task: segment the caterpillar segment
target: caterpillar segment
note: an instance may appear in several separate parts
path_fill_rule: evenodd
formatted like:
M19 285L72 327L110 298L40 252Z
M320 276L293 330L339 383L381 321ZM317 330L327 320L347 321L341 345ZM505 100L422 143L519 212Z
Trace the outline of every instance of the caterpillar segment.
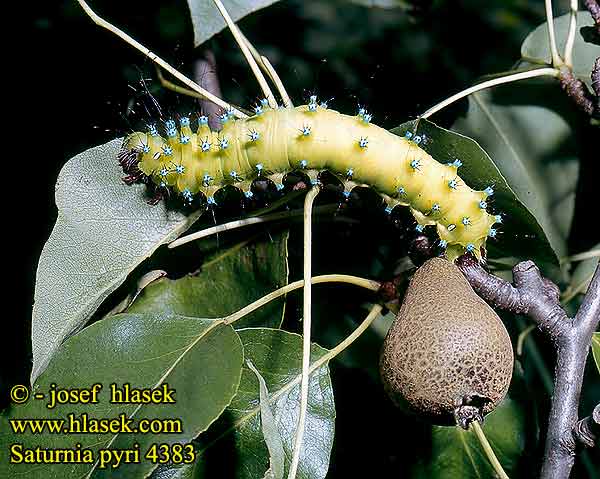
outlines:
M234 185L251 197L251 181L258 177L271 177L280 188L282 175L293 170L304 170L314 182L319 171L328 170L344 182L347 192L357 186L368 186L382 195L386 202L388 212L398 206L409 207L419 230L431 225L435 228L448 257L453 259L467 251L480 258L488 237L496 237L495 223L501 222L501 216L488 213L488 197L494 194L491 186L482 191L473 190L459 176L460 159L448 165L439 163L420 147L421 137L409 133L403 138L373 124L371 115L362 107L356 116L345 115L317 103L314 96L307 105L272 109L263 102L254 109L255 116L245 119L235 119L227 110L222 117L223 125L221 131L211 131L206 116L200 116L194 132L188 117L179 119L179 127L172 119L164 123L164 136L152 125L147 132L135 132L126 138L120 161L130 180L147 181L180 195L184 202L190 202L200 193L205 195L209 204L215 202L214 194L225 185ZM140 173L131 176L132 167Z

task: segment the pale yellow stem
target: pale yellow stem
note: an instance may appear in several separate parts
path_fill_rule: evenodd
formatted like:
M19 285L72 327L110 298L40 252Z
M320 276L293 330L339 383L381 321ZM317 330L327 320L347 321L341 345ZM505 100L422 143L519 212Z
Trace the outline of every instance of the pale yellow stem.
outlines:
M97 25L108 30L119 37L142 53L155 63L161 67L190 88L224 109L231 111L237 118L247 118L248 116L243 113L218 97L207 91L177 70L157 55L118 28L97 15L84 0L77 0L80 5L86 13Z

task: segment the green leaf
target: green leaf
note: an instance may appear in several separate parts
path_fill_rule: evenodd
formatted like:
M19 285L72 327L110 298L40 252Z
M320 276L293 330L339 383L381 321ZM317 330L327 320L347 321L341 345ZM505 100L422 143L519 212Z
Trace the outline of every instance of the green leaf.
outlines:
M563 294L563 301L567 302L577 295L586 293L595 271L599 263L600 257L596 256L581 261L576 267L571 276L569 285ZM600 242L590 251L600 250Z
M248 244L242 247L236 246L219 254L203 265L200 273L175 280L163 278L147 286L127 311L133 313L157 312L171 313L195 317L213 318L224 317L236 311L267 294L287 284L288 278L287 251L287 232L271 234L268 240ZM281 298L270 303L235 323L235 329L251 326L279 327L283 319L285 299Z
M592 350L595 363L599 373L600 373L600 332L595 332L592 336Z
M477 92L469 97L469 107L467 115L456 122L453 129L476 140L489 154L496 166L521 202L526 205L543 229L555 253L560 257L567 253L566 241L569 233L574 210L575 192L579 169L575 139L572 133L572 125L577 123L576 114L568 98L563 95L555 80L535 80L497 87L492 90ZM537 238L528 237L531 231L514 229L503 234L515 246L523 245L530 257L529 248L535 246ZM512 221L513 211L504 209L505 205L497 204L498 208L508 213L507 223ZM523 257L524 252L513 256Z
M226 24L217 8L212 0L187 0L194 32L194 46L200 45L225 28ZM247 0L243 1L235 0L222 0L222 2L234 22L236 22L249 14L266 7L276 2L278 0Z
M180 419L183 433L157 434L10 434L8 421L2 421L0 439L1 456L8 453L9 443L20 442L31 448L75 448L77 443L92 450L96 459L99 448L131 449L135 443L140 444L141 458L152 443L187 443L203 431L220 415L236 393L239 385L243 355L242 345L233 328L219 321L170 315L142 315L120 314L95 323L65 342L35 384L29 402L11 410L8 419L25 418L63 419L71 412L77 417L84 413L91 418L118 418L120 413L135 420L133 427L143 418ZM7 458L3 457L0 463L0 477L24 477L49 479L71 477L142 477L155 467L149 462L123 465L117 469L101 469L92 464L21 464L9 465ZM110 403L112 382L121 387L127 383L133 388L149 388L160 389L164 385L174 390L175 403L139 405ZM52 383L61 388L90 388L95 382L102 385L97 404L77 404L59 405L51 410L46 408ZM45 394L45 399L33 399L35 393Z
M265 474L263 479L282 479L284 474L285 460L285 453L282 440L270 404L270 395L264 379L259 372L254 366L250 360L247 360L247 366L256 376L259 383L260 416L261 420L262 432L269 452L270 462L269 468Z
M594 22L589 12L585 11L579 11L577 17L577 32L575 36L575 41L573 49L573 70L577 77L584 81L591 87L591 80L590 76L595 58L598 56L598 47L585 41L579 31L582 27L594 25ZM551 64L552 60L550 50L547 23L543 23L530 33L521 46L521 52L522 60L531 63L542 63ZM561 56L563 55L569 27L569 19L570 15L567 14L554 19L554 25L558 50Z
M558 260L540 224L511 188L497 166L499 162L492 153L493 160L475 140L454 132L442 128L426 120L414 121L403 124L391 132L402 136L407 130L415 131L426 139L422 147L440 163L448 163L458 158L464 163L458 173L471 188L482 190L491 184L494 188L494 194L490 201L495 211L505 214L497 240L489 240L487 244L491 257L512 256L524 258L533 258L541 261L558 263Z
M259 388L257 379L250 369L244 367L238 393L224 413L199 440L199 454L194 477L220 477L252 479L262 477L269 464L269 453L261 430ZM270 404L286 453L286 475L292 453L299 408L302 344L301 336L280 330L257 328L237 331L243 343L246 358L250 359L265 380L271 397ZM309 400L305 436L297 479L323 479L327 473L334 434L335 409L332 386L327 363L313 371L310 377ZM328 351L313 344L311 356L311 363L322 357Z
M58 209L58 218L51 235L41 254L37 272L32 322L32 351L33 357L32 384L45 368L63 340L83 325L99 306L126 278L130 272L161 245L177 237L194 222L199 213L187 217L179 213L168 211L163 203L153 207L146 203L144 185L128 186L121 181L122 174L116 158L121 145L120 138L106 144L90 149L69 160L60 173L56 187L56 202Z
M414 467L410 477L434 479L453 479L459 477L463 479L478 479L496 477L494 471L489 462L473 431L466 431L459 427L452 427L432 426L430 446L423 453ZM507 397L495 410L486 417L483 427L486 437L507 474L511 477L518 477L517 472L520 457L525 451L526 443L523 428L526 419L525 411L513 400Z

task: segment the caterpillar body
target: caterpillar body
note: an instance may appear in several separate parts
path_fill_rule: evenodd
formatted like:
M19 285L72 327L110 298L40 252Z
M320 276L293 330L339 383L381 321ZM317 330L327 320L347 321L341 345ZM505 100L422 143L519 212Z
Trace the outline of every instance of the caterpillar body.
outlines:
M151 126L148 132L135 132L126 138L120 158L128 182L146 182L159 189L173 191L189 204L202 193L210 205L215 203L214 192L227 185L234 185L251 197L250 185L255 178L271 178L280 187L284 173L302 169L315 182L320 171L329 170L344 182L346 195L354 186L368 186L378 192L386 200L388 213L397 206L409 207L417 223L416 229L421 230L427 226L434 226L448 257L453 259L466 251L481 257L487 238L496 236L494 224L501 221L501 217L487 212L488 197L494 193L491 187L478 191L471 189L458 175L460 159L448 164L440 164L419 146L421 138L410 133L401 137L373 124L371 115L362 108L356 116L345 115L317 104L314 96L309 104L295 107L269 108L264 102L256 107L254 116L240 120L225 112L221 118L224 127L219 131L210 130L206 116L199 116L196 132L192 130L189 117L179 118L179 128L173 119L164 123L165 134L163 138L156 126Z

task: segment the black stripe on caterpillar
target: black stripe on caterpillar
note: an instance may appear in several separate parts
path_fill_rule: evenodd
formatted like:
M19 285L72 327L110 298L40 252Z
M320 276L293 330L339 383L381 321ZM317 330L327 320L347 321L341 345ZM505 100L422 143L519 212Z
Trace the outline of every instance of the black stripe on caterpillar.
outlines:
M457 175L460 159L448 164L439 163L420 147L421 137L409 133L403 138L373 124L371 115L361 108L356 116L345 115L318 104L313 96L309 104L296 107L271 109L264 102L255 108L255 116L237 121L228 111L222 115L223 127L220 131L210 131L207 116L199 116L197 131L192 131L189 117L180 118L178 127L174 120L165 121L165 139L154 125L147 133L136 132L126 138L120 160L129 182L145 182L180 195L184 202L190 203L200 192L205 195L209 204L215 204L214 193L225 185L235 185L250 196L250 184L256 177L268 176L280 185L284 173L302 168L315 181L319 171L328 170L345 181L347 195L354 186L369 186L383 196L389 212L398 205L409 207L420 231L427 226L435 226L442 246L447 249L447 255L452 259L468 251L479 257L488 237L496 237L495 223L501 222L501 217L487 212L487 200L494 190L490 187L478 192L472 189Z

